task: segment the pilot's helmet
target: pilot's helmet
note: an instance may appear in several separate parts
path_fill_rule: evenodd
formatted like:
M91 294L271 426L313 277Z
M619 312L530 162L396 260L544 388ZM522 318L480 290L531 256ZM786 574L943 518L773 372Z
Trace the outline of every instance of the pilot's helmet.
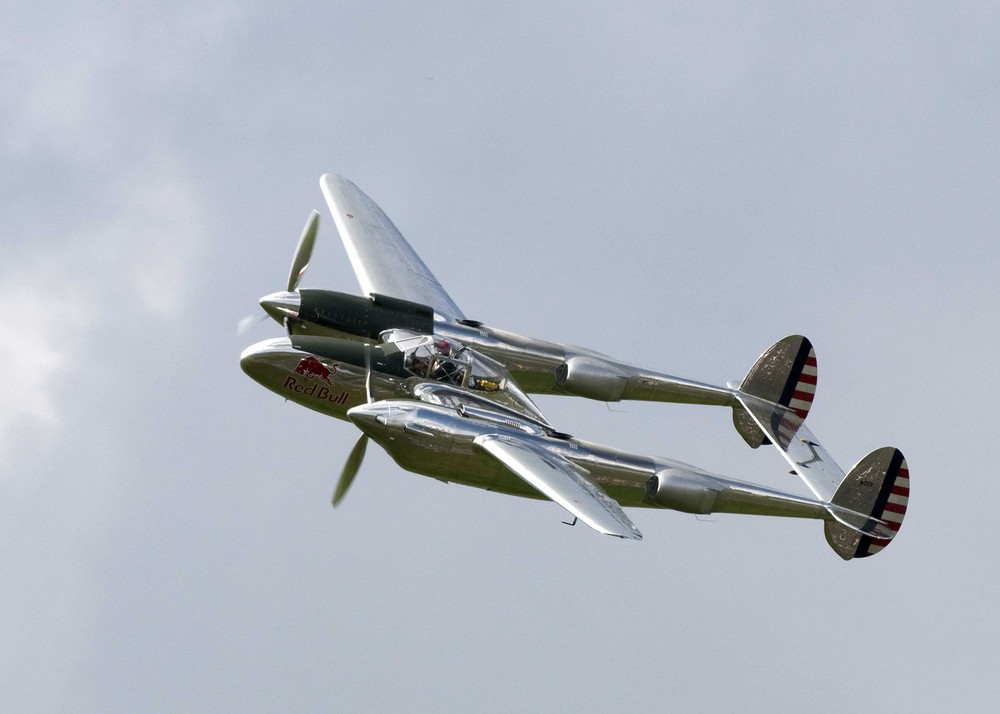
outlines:
M451 347L449 343L445 340L440 340L435 345L439 353L444 356L449 356L451 351Z

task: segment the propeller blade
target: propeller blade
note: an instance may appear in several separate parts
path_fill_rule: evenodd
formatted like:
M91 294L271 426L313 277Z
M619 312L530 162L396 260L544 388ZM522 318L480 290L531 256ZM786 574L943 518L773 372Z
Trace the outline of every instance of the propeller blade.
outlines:
M319 213L314 210L311 214L303 230L294 256L289 275L287 292L295 292L309 264L318 226Z
M268 316L266 313L256 314L248 315L238 321L237 326L237 336L240 336L244 334L268 317Z
M365 454L369 437L363 434L353 448L342 471L332 498L332 504L335 508L345 496L355 477L363 461Z

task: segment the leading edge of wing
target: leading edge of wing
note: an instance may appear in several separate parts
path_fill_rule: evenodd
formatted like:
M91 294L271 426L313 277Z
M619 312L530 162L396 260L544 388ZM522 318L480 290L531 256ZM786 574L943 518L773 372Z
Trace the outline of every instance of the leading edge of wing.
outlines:
M557 455L549 454L545 450L526 442L495 434L486 434L475 438L475 444L496 458L512 472L573 515L600 533L627 539L641 540L642 535L617 502L612 499L587 477L586 471Z
M335 173L326 173L320 179L321 188L363 293L367 295L377 293L431 306L441 318L450 321L465 319L462 312L389 218L376 203L351 181Z

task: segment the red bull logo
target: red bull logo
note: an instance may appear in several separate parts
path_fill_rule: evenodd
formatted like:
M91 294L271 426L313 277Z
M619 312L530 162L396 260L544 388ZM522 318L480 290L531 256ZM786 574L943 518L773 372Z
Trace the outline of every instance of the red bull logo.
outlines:
M315 357L311 355L300 361L294 372L305 377L308 381L314 378L318 378L333 386L329 376L336 373L336 364L332 368L328 368Z
M338 393L318 382L324 382L331 387L334 386L330 376L337 374L339 363L334 363L329 368L314 356L308 356L300 361L293 371L306 379L302 380L293 375L286 376L282 387L298 396L291 397L302 403L311 406L308 402L302 400L301 397L309 397L313 400L317 400L340 406L346 405L349 397L349 391L341 389Z

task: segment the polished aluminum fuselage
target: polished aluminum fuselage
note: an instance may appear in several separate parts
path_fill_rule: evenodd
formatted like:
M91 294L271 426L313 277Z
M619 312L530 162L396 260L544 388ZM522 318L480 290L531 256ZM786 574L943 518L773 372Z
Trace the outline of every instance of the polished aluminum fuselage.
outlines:
M365 367L347 362L309 353L293 348L287 338L274 338L250 346L241 355L241 366L245 373L266 388L296 403L335 418L347 420L347 410L372 399L377 400L399 398L414 399L420 386L431 381L414 377L402 377L380 372L371 372L370 384L372 393L368 394L369 372ZM511 410L536 422L540 416L537 409L514 384L507 389L470 392L470 401L482 401L501 410ZM462 389L454 388L449 392L462 393Z

